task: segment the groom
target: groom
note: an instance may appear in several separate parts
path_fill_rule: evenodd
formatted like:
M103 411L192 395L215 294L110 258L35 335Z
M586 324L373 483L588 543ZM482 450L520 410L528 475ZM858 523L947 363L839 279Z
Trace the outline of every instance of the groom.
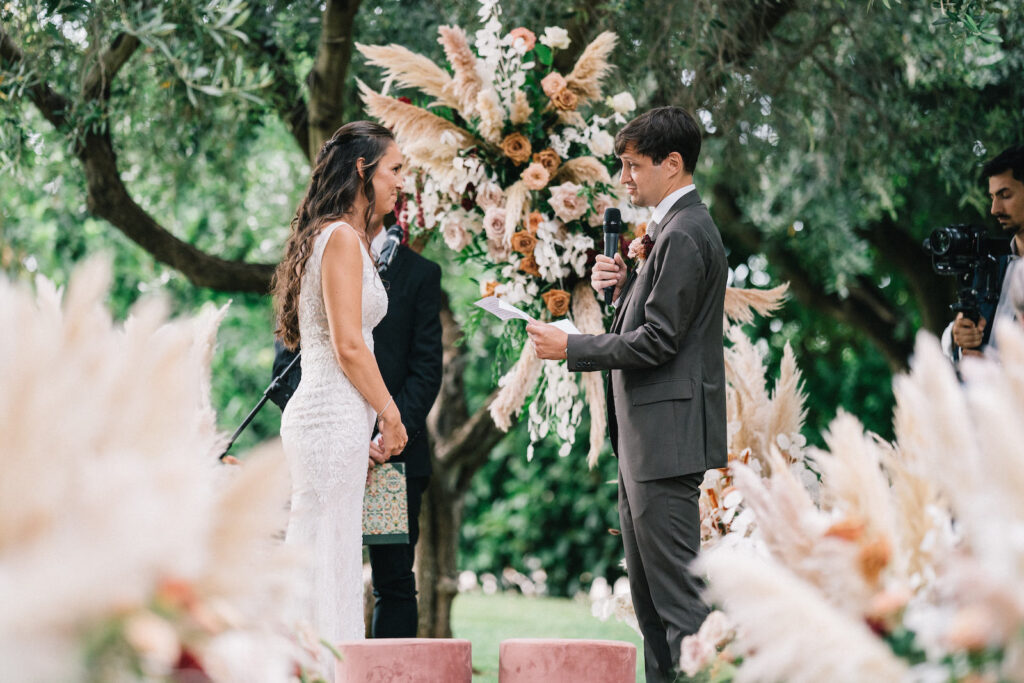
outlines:
M696 632L709 611L701 598L702 582L688 570L700 547L699 493L705 470L727 465L723 328L723 311L727 274L726 257L721 237L692 181L702 141L696 121L681 107L663 107L649 111L627 124L616 136L615 151L622 164L621 179L634 205L654 208L647 233L653 242L641 264L629 273L621 257L597 257L591 283L597 291L613 287L616 312L609 334L572 336L544 323L531 323L526 329L541 359L567 359L570 371L610 370L607 386L609 431L614 452L618 455L620 523L633 604L644 638L647 682L674 681L683 637Z

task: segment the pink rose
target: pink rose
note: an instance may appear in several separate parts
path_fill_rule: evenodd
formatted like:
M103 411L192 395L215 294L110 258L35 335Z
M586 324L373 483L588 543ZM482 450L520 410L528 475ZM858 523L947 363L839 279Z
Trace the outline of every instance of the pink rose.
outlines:
M510 32L509 36L514 44L517 39L524 40L525 48L524 52L527 52L533 49L536 43L536 37L534 33L525 27L517 27Z
M472 234L466 230L462 223L457 216L448 215L445 219L442 226L442 235L447 246L454 251L460 251L468 245L472 239Z
M538 191L544 188L550 179L550 174L543 164L535 162L529 165L524 171L521 177L527 189L534 191Z
M505 246L505 228L506 212L504 208L496 207L492 207L486 210L484 218L484 230L489 242L499 245Z
M544 93L550 98L552 98L567 87L567 83L564 77L557 72L553 71L546 76L541 80L541 86Z
M679 665L683 673L690 677L694 677L711 663L717 654L715 647L698 635L691 635L684 637L681 646Z
M567 182L550 188L551 198L549 202L553 211L558 218L567 223L580 218L585 214L589 207L586 198L579 195L581 186L571 182Z
M487 182L478 189L476 200L478 206L486 211L492 208L501 206L504 202L504 194L500 186L492 182Z
M717 647L725 644L732 637L732 626L727 616L721 610L715 610L708 614L708 615L703 623L700 627L697 635L706 641Z

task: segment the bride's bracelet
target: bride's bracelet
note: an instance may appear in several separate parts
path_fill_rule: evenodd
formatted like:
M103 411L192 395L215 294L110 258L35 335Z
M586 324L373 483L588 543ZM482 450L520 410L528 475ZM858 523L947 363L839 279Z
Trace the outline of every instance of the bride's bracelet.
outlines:
M377 413L376 420L378 424L385 410L390 406L393 401L393 397L389 395L389 398L382 409Z

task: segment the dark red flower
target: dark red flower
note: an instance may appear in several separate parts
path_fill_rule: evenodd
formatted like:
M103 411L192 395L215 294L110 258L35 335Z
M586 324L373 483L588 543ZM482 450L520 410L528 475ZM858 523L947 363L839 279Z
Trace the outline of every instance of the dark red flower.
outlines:
M398 96L397 100L406 104L412 104L412 100L409 98L405 96L400 96L399 98Z
M645 257L650 255L652 249L654 244L654 240L647 234L645 233L641 239L641 243L644 248Z

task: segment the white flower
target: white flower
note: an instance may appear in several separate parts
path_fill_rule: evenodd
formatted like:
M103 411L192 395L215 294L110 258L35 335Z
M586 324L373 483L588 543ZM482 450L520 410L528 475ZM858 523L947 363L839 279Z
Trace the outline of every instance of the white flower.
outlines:
M604 130L599 130L592 133L589 143L589 147L594 156L599 158L611 155L614 150L614 138Z
M693 677L709 665L716 655L716 651L714 645L708 642L698 634L687 636L683 639L681 646L681 654L679 664L681 670L689 677Z
M150 667L161 674L168 673L180 657L180 642L173 626L166 620L151 612L144 612L132 616L126 622L124 628L125 639L142 657Z
M538 41L552 49L565 49L570 45L571 40L566 29L559 27L546 27L543 35Z
M636 103L633 97L629 92L623 91L612 97L606 98L606 103L618 114L625 114L631 112L636 109Z

